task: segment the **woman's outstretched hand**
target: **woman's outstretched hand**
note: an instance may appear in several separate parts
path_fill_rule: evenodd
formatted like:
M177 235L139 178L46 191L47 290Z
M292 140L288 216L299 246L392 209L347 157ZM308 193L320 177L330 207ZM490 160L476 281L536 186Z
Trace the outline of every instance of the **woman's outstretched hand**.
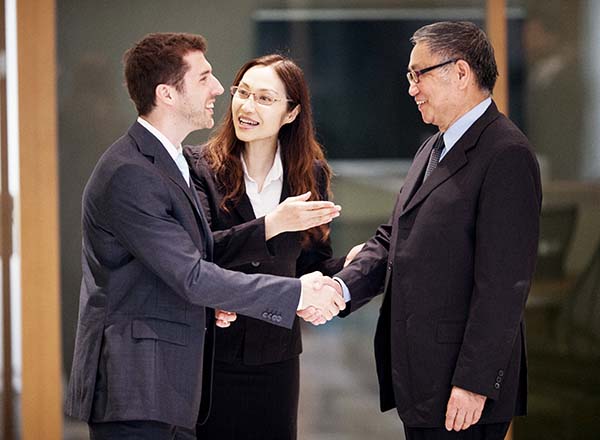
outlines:
M307 192L298 196L289 197L277 206L275 210L265 216L265 234L267 240L283 232L302 231L324 224L328 223L340 215L341 207L329 201L308 201L311 193Z

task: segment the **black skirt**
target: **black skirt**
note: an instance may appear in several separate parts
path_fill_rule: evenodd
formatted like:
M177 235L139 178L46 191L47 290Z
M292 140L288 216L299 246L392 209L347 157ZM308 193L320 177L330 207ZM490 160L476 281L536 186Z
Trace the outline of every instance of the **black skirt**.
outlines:
M202 440L210 439L229 440L249 440L253 439L268 440L295 440L297 436L297 422L299 387L299 358L295 357L288 360L270 364L249 366L241 363L227 363L216 361L214 367L212 398L210 414L205 424L197 426L197 439Z

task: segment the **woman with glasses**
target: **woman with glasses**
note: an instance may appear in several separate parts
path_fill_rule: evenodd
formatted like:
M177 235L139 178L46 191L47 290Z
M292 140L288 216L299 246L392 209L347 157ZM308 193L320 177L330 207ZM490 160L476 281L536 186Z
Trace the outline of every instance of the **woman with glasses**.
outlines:
M339 207L328 201L331 172L320 145L315 139L308 91L301 69L291 60L279 55L267 55L247 62L237 73L231 91L231 108L204 147L185 148L193 179L214 234L214 261L223 267L249 273L264 273L286 276L297 276L317 270L327 275L337 272L343 266L343 259L332 259L328 223L339 214ZM217 328L211 412L207 422L198 428L197 438L234 439L249 438L283 440L296 438L299 385L299 355L302 349L298 317L291 331L239 315L229 328Z

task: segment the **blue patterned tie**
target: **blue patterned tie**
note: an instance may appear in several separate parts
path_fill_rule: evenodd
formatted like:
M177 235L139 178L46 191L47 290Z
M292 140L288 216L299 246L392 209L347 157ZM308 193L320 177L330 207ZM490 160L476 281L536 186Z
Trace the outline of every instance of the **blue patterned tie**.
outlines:
M440 136L433 148L428 163L423 180L424 183L438 165L441 153L445 146L444 142L443 135Z
M183 152L179 152L178 156L176 157L175 162L181 173L188 186L189 186L189 181L190 177L189 168L186 160L182 153Z

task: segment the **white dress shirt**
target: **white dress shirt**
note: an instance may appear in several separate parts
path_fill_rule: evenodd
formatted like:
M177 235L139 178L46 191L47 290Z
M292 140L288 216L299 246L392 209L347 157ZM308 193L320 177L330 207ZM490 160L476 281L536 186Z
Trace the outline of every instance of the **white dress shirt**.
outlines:
M273 211L280 202L283 186L283 166L280 154L280 149L278 145L272 166L265 178L261 192L259 191L258 184L249 174L243 155L240 155L243 169L246 193L250 201L256 218L260 218Z

